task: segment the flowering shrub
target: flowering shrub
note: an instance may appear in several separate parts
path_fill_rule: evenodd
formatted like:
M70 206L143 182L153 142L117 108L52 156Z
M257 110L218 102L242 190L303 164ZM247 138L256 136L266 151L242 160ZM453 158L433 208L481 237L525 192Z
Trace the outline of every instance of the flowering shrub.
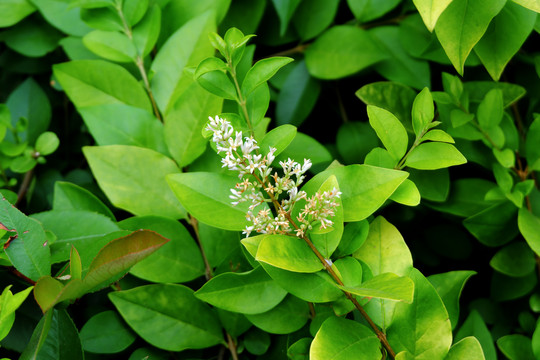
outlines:
M540 237L538 56L533 45L538 38L537 5L535 1L269 0L16 0L0 4L0 187L0 357L7 359L283 359L300 360L337 359L530 360L540 358L540 296L538 292Z

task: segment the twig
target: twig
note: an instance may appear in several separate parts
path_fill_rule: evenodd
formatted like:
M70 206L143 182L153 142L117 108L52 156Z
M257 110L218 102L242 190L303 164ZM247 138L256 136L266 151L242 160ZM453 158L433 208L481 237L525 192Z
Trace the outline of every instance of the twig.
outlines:
M21 185L17 194L17 199L15 203L15 207L18 207L25 196L27 192L34 173L33 169L32 169L27 172L26 172Z
M213 271L211 266L206 256L202 243L200 239L198 224L198 222L196 218L194 218L190 213L189 216L189 221L195 233L197 242L205 265L205 276L206 280L210 280L213 276Z
M238 357L236 345L234 341L228 332L226 332L227 342L228 347L230 352L233 359L234 360L238 360Z

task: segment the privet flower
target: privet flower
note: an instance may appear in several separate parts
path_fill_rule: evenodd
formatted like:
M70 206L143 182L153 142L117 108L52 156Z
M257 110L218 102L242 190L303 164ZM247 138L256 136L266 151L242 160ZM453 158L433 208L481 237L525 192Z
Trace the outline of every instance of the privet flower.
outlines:
M330 227L334 224L330 219L335 213L335 208L340 205L337 201L341 194L337 189L316 194L308 199L306 192L298 189L305 179L305 174L312 166L311 160L307 159L301 164L290 159L278 162L283 171L282 177L270 166L275 158L276 148L270 147L265 155L259 153L260 148L253 137L243 137L242 131L235 131L230 122L215 115L215 118L209 117L209 121L205 129L213 133L212 140L216 145L217 151L226 155L222 158L222 166L234 171L238 171L240 180L231 191L230 199L232 204L236 205L242 202L250 202L246 217L251 224L244 229L243 233L247 237L253 232L268 234L284 234L302 237L318 223L322 229ZM292 224L291 212L295 203L302 199L307 202L297 217L298 224ZM276 211L275 215L268 207L255 211L258 206L265 203L272 203ZM269 199L263 196L262 191L269 195Z

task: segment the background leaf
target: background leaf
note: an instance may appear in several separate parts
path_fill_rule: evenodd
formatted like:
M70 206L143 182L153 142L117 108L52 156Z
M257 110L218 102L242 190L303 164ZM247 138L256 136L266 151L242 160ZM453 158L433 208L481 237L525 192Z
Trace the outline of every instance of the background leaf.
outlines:
M165 176L171 174L180 172L175 163L169 158L152 150L132 146L118 145L96 147L84 147L83 151L100 186L115 206L131 212L136 215L159 215L177 219L186 217L185 211L165 182Z

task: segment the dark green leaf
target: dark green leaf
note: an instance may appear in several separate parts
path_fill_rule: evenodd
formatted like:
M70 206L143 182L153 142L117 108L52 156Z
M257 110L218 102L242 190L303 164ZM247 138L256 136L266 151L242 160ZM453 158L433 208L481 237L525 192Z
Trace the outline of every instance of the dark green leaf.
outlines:
M428 279L435 289L441 298L448 312L450 321L452 325L452 329L456 328L459 318L459 300L465 284L470 277L477 273L473 271L452 271L445 273L432 275L428 277Z
M287 334L298 330L303 327L308 320L309 316L309 307L306 302L291 295L288 295L282 302L272 309L266 312L259 314L250 314L246 315L247 319L257 327L271 334Z
M398 83L390 82L376 82L364 86L355 93L357 97L361 99L366 105L374 105L386 109L395 115L402 123L407 124L411 121L411 107L416 95L415 91L407 86Z
M530 247L525 242L517 242L508 245L499 250L490 261L490 265L496 270L508 276L515 277L520 277L531 273L535 269L536 263L534 254Z
M101 354L113 353L117 353L122 351L131 345L135 340L135 335L126 326L118 314L113 311L105 311L93 316L88 320L82 328L80 334L83 349L89 352Z
M108 197L115 206L131 212L136 215L156 215L174 218L184 218L186 214L184 209L166 183L165 176L180 172L176 164L169 158L152 150L131 146L115 145L95 147L84 147L83 151L98 183Z
M482 347L486 360L496 360L497 356L492 336L484 321L480 315L476 310L472 310L467 318L459 330L456 335L455 341L457 342L465 338L470 336L474 336L480 343Z
M497 340L497 344L502 353L510 360L534 360L535 357L532 351L531 343L531 339L523 335L517 334L512 335L507 335L502 337Z
M11 237L4 245L4 251L17 270L32 280L36 281L42 276L50 275L50 269L51 259L49 247L47 245L47 238L41 225L35 220L27 217L12 205L4 198L0 202L0 229L7 231Z
M518 232L515 220L517 209L511 202L503 202L492 206L474 215L469 217L463 221L464 226L482 243L488 246L499 246L508 242L516 236Z
M279 94L276 106L276 120L278 124L290 124L298 126L304 121L314 107L320 92L320 85L318 81L309 75L304 60L297 63L287 77L283 85Z
M130 290L110 293L109 297L124 319L136 333L149 343L159 348L171 351L180 351L186 349L200 349L223 343L223 338L220 325L209 306L194 297L192 290L182 285L164 284L157 284L138 287Z
M196 297L216 307L230 311L246 314L256 314L266 312L273 308L283 300L288 293L283 289L268 276L261 266L246 273L227 273L221 274L213 278L199 289L195 294Z
M28 345L21 355L20 360L48 359L69 360L83 360L84 357L78 333L74 323L65 310L60 310L50 309L52 315L48 323L46 320L48 316L44 316L35 329Z
M54 187L53 210L84 210L96 212L111 218L114 222L115 219L114 215L110 209L101 202L94 194L83 188L71 183L59 181L55 183Z
M388 57L371 39L367 32L357 27L346 25L335 26L326 31L314 41L306 51L306 63L309 73L315 77L323 79L335 79L345 77L353 74Z

